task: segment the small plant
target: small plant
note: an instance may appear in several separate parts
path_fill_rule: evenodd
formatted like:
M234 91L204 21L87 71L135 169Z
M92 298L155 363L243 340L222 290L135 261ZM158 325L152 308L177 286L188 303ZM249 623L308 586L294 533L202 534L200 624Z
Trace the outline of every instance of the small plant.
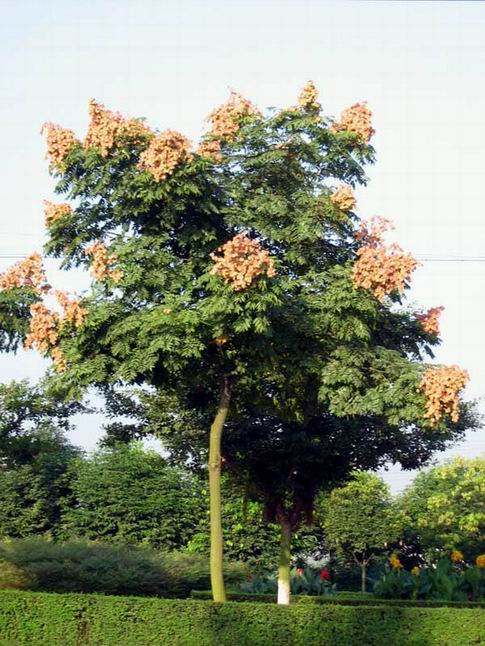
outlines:
M297 595L326 595L335 593L335 584L332 583L332 577L330 571L326 568L318 569L307 567L291 568L290 575L290 585L291 593ZM255 576L240 586L241 592L260 594L277 592L277 575L272 573L267 575Z
M485 569L477 564L473 565L466 565L461 554L457 551L452 551L451 558L446 557L441 559L437 563L420 568L416 566L409 571L403 569L398 558L394 556L391 560L391 567L386 569L384 575L374 583L374 594L379 597L390 599L438 600L447 601L475 601L482 600L485 596Z

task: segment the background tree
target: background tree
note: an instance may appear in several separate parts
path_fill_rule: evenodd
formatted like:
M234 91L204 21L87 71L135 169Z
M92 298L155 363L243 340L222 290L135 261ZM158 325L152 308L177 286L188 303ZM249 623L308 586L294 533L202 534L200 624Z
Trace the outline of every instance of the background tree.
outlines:
M356 563L361 567L362 591L366 591L367 570L369 563L379 555L385 553L389 545L397 540L400 534L399 515L393 505L388 487L378 476L366 473L356 473L351 481L342 487L333 490L324 502L322 523L324 531L326 545L347 561Z
M62 538L74 538L79 537L101 541L142 544L167 551L181 549L191 540L206 512L206 501L200 481L186 470L168 465L165 459L156 452L144 450L140 445L118 445L114 448L98 450L87 458L81 458L71 463L68 475L70 484L70 495L62 501L62 521L59 533Z
M68 491L66 472L71 461L80 455L80 451L67 441L64 431L71 427L70 416L81 409L77 404L66 404L46 394L40 385L31 387L27 381L0 384L0 536L14 538L36 534L55 534L60 520L60 500Z
M404 516L406 543L417 543L427 556L433 559L444 551L460 550L467 558L472 559L485 551L485 459L481 457L472 460L460 457L440 466L428 470L418 474L413 482L402 495L399 502Z
M58 180L56 190L76 204L46 204L47 254L62 258L63 266L89 266L95 279L93 289L81 300L56 292L59 308L51 311L42 298L48 287L34 257L14 267L2 277L1 287L11 294L28 289L37 300L31 307L31 324L24 343L53 358L64 388L73 394L92 384L125 383L150 384L178 404L170 413L172 423L181 408L193 409L210 427L208 464L210 490L212 586L215 600L224 601L220 481L222 431L230 408L231 419L245 426L250 419L271 417L288 424L308 424L313 418L328 414L343 418L374 415L395 427L447 430L449 423L458 423L460 414L459 394L468 376L457 367L426 369L423 360L438 342L437 311L411 312L398 307L416 262L398 247L384 244L385 223L362 224L356 214L352 187L366 182L363 164L373 161L371 112L363 103L345 110L338 121L322 116L315 87L309 82L295 106L263 115L237 93L209 116L210 128L195 151L184 136L172 131L152 132L141 121L124 119L92 100L90 107L90 125L82 144L71 131L46 123L48 150L52 169Z

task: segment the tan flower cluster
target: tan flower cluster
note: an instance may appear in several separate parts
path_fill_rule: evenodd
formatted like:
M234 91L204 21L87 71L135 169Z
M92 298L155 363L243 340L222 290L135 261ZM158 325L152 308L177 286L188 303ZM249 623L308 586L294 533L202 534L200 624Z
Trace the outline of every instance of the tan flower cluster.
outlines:
M388 219L378 216L362 222L355 234L355 239L363 243L367 247L371 247L375 248L383 244L383 234L394 227Z
M371 122L372 113L367 106L365 102L361 103L357 103L343 111L341 115L340 121L332 126L331 130L335 132L343 130L353 132L364 142L369 142L375 131L372 127Z
M91 266L92 275L98 280L103 281L107 279L117 282L123 277L122 271L113 269L113 265L117 262L117 258L116 254L109 254L104 244L100 242L94 242L86 248L86 254L92 257L92 268Z
M120 127L123 121L122 116L107 109L101 104L92 99L89 101L89 111L90 121L87 134L84 143L84 148L97 148L101 151L101 155L105 158L113 146L118 135Z
M134 119L125 120L119 113L112 112L103 105L91 99L89 105L90 122L84 144L85 148L98 148L101 152L102 157L106 157L111 149L115 146L117 139L122 138L128 139L133 142L140 142L146 139L148 136L153 134L148 127L144 125L141 121Z
M207 140L201 142L196 152L199 156L205 157L214 161L218 162L222 160L221 148L221 144L219 140Z
M317 100L319 95L318 91L313 81L309 80L303 89L299 96L298 100L298 104L302 109L310 111L321 111L321 105Z
M77 299L71 299L65 291L56 290L55 295L58 302L61 306L63 310L63 314L61 322L66 321L70 323L77 328L81 326L88 313L87 309L82 307Z
M440 332L439 325L439 318L445 307L437 307L428 309L428 311L422 314L417 314L416 317L420 322L423 329L429 334L436 336L438 336Z
M51 226L54 222L60 219L65 216L72 214L72 210L69 204L65 203L60 204L56 204L46 200L44 200L44 205L45 223L47 227Z
M67 367L67 361L63 351L57 346L51 350L50 355L53 361L55 368L57 372L62 372L66 371Z
M42 128L41 133L42 135L45 130L47 134L47 157L53 166L60 170L62 170L64 166L64 160L71 149L75 144L79 143L72 130L63 128L60 126L47 121Z
M175 131L167 130L153 138L148 147L140 156L138 167L149 172L154 177L156 181L162 181L172 174L174 170L179 164L192 159L191 148L191 142L181 134Z
M215 110L209 115L208 120L211 125L210 134L224 140L233 140L240 128L241 121L244 117L253 116L260 116L260 112L251 102L232 90L228 101Z
M405 254L398 245L391 245L387 247L362 247L357 252L359 257L353 268L353 282L356 287L370 289L379 301L383 301L384 297L395 290L402 291L407 281L418 264L411 254Z
M42 302L31 305L30 310L31 316L29 333L26 338L24 345L26 349L34 348L44 355L50 352L53 347L57 345L59 334L59 322L60 318L58 314L49 310Z
M265 274L270 278L276 275L273 261L268 252L260 247L257 241L251 239L244 233L240 233L220 247L217 251L223 255L210 254L215 264L211 271L212 274L219 275L237 291L249 287L258 276Z
M425 372L419 385L419 389L423 391L426 399L426 408L425 417L429 419L434 424L438 423L444 415L449 415L452 421L456 423L459 418L459 393L465 386L469 380L469 375L467 371L459 368L458 366L441 367L431 368Z
M351 186L346 185L342 185L335 190L332 194L330 198L333 204L338 208L343 211L349 211L354 209L356 205L356 200Z
M31 289L38 293L47 291L49 287L47 284L40 254L36 253L32 253L31 255L15 264L1 275L0 273L0 289L10 289L26 287Z

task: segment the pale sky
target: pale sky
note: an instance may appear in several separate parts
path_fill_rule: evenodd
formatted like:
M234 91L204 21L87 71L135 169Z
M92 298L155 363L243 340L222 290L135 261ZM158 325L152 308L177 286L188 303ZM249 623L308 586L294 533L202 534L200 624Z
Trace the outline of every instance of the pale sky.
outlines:
M87 124L87 103L91 97L128 116L145 116L152 127L178 129L191 138L198 138L206 115L226 98L228 88L236 89L261 107L292 105L305 82L312 78L319 88L325 113L338 116L343 108L366 99L373 113L377 164L368 170L370 185L358 191L359 212L365 217L381 214L396 223L392 238L419 257L485 256L485 2L333 2L301 0L181 0L177 2L138 0L43 0L0 0L1 141L0 156L0 272L14 261L1 256L40 250L43 242L43 200L53 198L40 128L48 120L74 129L82 138ZM469 399L485 395L485 298L485 262L425 262L414 276L410 298L422 307L445 306L441 324L443 343L437 354L438 362L458 364L470 371ZM41 377L47 363L34 353L21 352L16 356L0 355L0 380ZM92 449L99 437L100 418L82 419L72 441ZM448 453L437 456L439 461L456 454L476 456L485 452L484 428ZM61 274L53 260L46 261L50 281L69 290L87 285L86 277ZM401 489L411 476L393 469L385 476L395 491Z

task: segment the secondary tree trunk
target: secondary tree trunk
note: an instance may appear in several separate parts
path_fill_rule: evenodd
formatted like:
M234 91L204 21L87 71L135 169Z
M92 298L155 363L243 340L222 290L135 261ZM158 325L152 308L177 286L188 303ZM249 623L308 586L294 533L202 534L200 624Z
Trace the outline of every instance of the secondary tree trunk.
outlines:
M292 533L290 520L280 519L281 534L280 541L280 551L278 577L278 588L277 603L281 605L290 605L290 572L291 550L291 535Z
M210 573L213 598L214 602L222 602L226 601L223 573L223 544L221 510L221 490L220 486L221 474L221 438L224 425L228 412L230 400L230 388L226 378L222 382L219 406L210 431L209 464L210 519Z
M366 593L366 580L367 562L363 561L361 565L361 588L362 592Z

